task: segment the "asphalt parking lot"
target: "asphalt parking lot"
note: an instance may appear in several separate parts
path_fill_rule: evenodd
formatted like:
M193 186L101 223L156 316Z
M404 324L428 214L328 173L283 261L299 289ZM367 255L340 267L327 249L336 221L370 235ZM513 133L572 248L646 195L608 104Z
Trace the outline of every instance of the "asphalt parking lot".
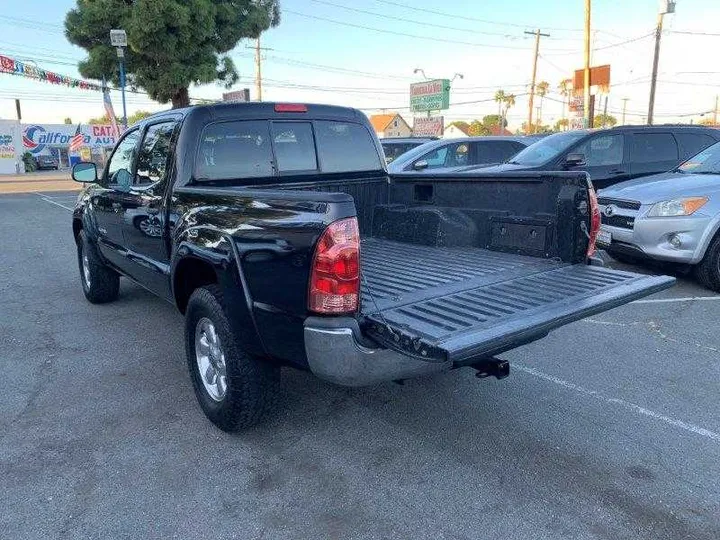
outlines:
M281 407L275 419L248 432L230 436L211 426L196 403L184 361L181 316L169 305L124 279L118 302L103 306L90 305L81 293L69 214L76 195L63 193L0 195L1 257L0 367L0 538L230 538L249 539L326 538L479 539L720 539L720 331L720 298L682 277L675 288L650 298L559 329L543 340L504 355L512 364L512 375L503 381L475 379L473 370L460 370L438 377L361 389L337 388L298 371L283 370Z

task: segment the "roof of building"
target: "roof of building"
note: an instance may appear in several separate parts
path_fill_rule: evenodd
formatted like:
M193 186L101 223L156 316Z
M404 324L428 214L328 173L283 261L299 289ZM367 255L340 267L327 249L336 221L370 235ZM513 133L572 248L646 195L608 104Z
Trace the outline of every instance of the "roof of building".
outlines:
M375 132L383 132L396 117L399 116L397 113L392 113L390 114L385 114L371 115L369 118Z
M490 131L491 135L497 136L500 135L505 136L509 136L513 135L513 133L507 129L505 128L500 129L499 126L495 125L490 127Z
M447 126L446 130L452 127L454 127L459 130L466 135L469 135L468 130L462 128L464 127L454 123Z

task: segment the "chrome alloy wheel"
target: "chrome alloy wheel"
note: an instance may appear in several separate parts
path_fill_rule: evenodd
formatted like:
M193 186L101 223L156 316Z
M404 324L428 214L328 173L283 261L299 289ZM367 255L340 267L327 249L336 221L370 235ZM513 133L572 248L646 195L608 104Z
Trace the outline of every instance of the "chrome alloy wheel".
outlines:
M206 391L213 400L219 402L223 400L227 391L227 384L225 356L213 322L204 316L197 322L195 334L195 354L200 376Z

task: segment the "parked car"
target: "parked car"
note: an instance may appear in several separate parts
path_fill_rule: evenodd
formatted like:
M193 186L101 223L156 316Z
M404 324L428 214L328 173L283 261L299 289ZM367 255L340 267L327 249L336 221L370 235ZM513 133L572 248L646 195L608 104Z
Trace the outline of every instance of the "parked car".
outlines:
M720 185L720 142L691 158L670 172L621 183L601 191L599 200L602 216L602 227L598 240L604 249L616 259L630 263L650 259L692 265L698 279L707 288L720 292Z
M58 160L54 156L50 155L40 155L35 158L37 170L58 170L59 166Z
M400 137L396 138L386 138L380 139L381 144L385 157L386 163L390 163L398 157L408 151L430 141L436 140L437 137Z
M471 165L490 164L502 163L533 143L537 139L530 137L483 136L454 139L437 140L423 145L407 152L389 164L388 169L391 173L421 172L428 173L438 173L451 172L457 169Z
M624 126L607 129L570 131L554 134L541 139L503 164L486 170L491 173L527 170L542 171L567 170L588 172L596 189L601 189L626 180L664 172L672 169L696 153L720 140L720 130L701 126L664 125L660 126ZM477 167L463 169L473 173Z
M126 276L175 305L185 316L185 353L195 392L203 412L221 429L234 430L257 423L275 402L281 365L294 366L339 385L358 386L427 375L465 366L477 368L479 376L507 376L508 363L494 356L545 336L552 329L671 286L673 277L636 275L589 264L600 222L596 199L584 173L532 173L514 177L457 175L434 180L432 175L387 176L382 151L366 116L355 109L303 104L246 103L209 105L162 112L146 119L124 132L100 178L93 162L74 165L73 179L92 183L81 192L72 216L82 291L92 304L117 299L120 276ZM134 222L144 211L153 216L152 235ZM137 325L137 340L154 338Z

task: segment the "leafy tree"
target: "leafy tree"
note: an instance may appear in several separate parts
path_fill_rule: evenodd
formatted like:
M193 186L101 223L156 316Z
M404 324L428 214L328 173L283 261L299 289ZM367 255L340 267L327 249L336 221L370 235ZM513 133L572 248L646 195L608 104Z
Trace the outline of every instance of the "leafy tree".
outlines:
M561 118L555 123L554 127L554 131L562 131L566 130L569 125L569 120L565 118Z
M594 117L593 127L611 127L617 125L617 120L615 116L603 114L599 114Z
M475 120L470 123L468 133L471 136L476 136L489 135L490 133L489 128L481 122L477 120Z
M528 134L532 133L533 134L539 134L548 133L552 132L551 128L547 125L538 124L533 122L530 126L530 130L528 130L528 125L526 121L522 125L522 131Z
M502 111L502 106L505 102L507 96L503 89L501 89L495 92L494 100L498 103L498 117L503 119L503 125L507 125ZM499 121L497 125L500 125Z
M708 126L715 126L716 124L712 116L708 117L705 117L701 119L698 123L698 124Z
M70 117L66 117L64 120L64 124L72 124L73 122L71 118Z
M153 113L146 111L139 110L128 116L128 126L132 125L149 116Z
M482 122L486 127L491 128L497 128L500 124L501 120L501 116L493 114L491 115L487 115L482 118ZM502 118L502 126L507 128L507 120L504 118Z
M111 123L107 113L106 113L99 117L90 118L87 123L90 124L109 124ZM119 125L121 122L121 118L116 117L116 121ZM128 123L129 121L131 119L128 119Z
M192 84L204 84L220 80L227 88L238 80L238 73L230 57L226 55L242 38L256 38L265 30L280 23L279 0L77 0L77 6L67 14L65 21L65 34L70 42L87 50L89 59L79 62L79 71L83 77L99 80L106 76L117 85L119 81L116 52L109 42L109 29L121 28L126 30L128 39L125 59L129 85L145 89L152 98L162 103L172 102L173 109L189 105L188 87Z

